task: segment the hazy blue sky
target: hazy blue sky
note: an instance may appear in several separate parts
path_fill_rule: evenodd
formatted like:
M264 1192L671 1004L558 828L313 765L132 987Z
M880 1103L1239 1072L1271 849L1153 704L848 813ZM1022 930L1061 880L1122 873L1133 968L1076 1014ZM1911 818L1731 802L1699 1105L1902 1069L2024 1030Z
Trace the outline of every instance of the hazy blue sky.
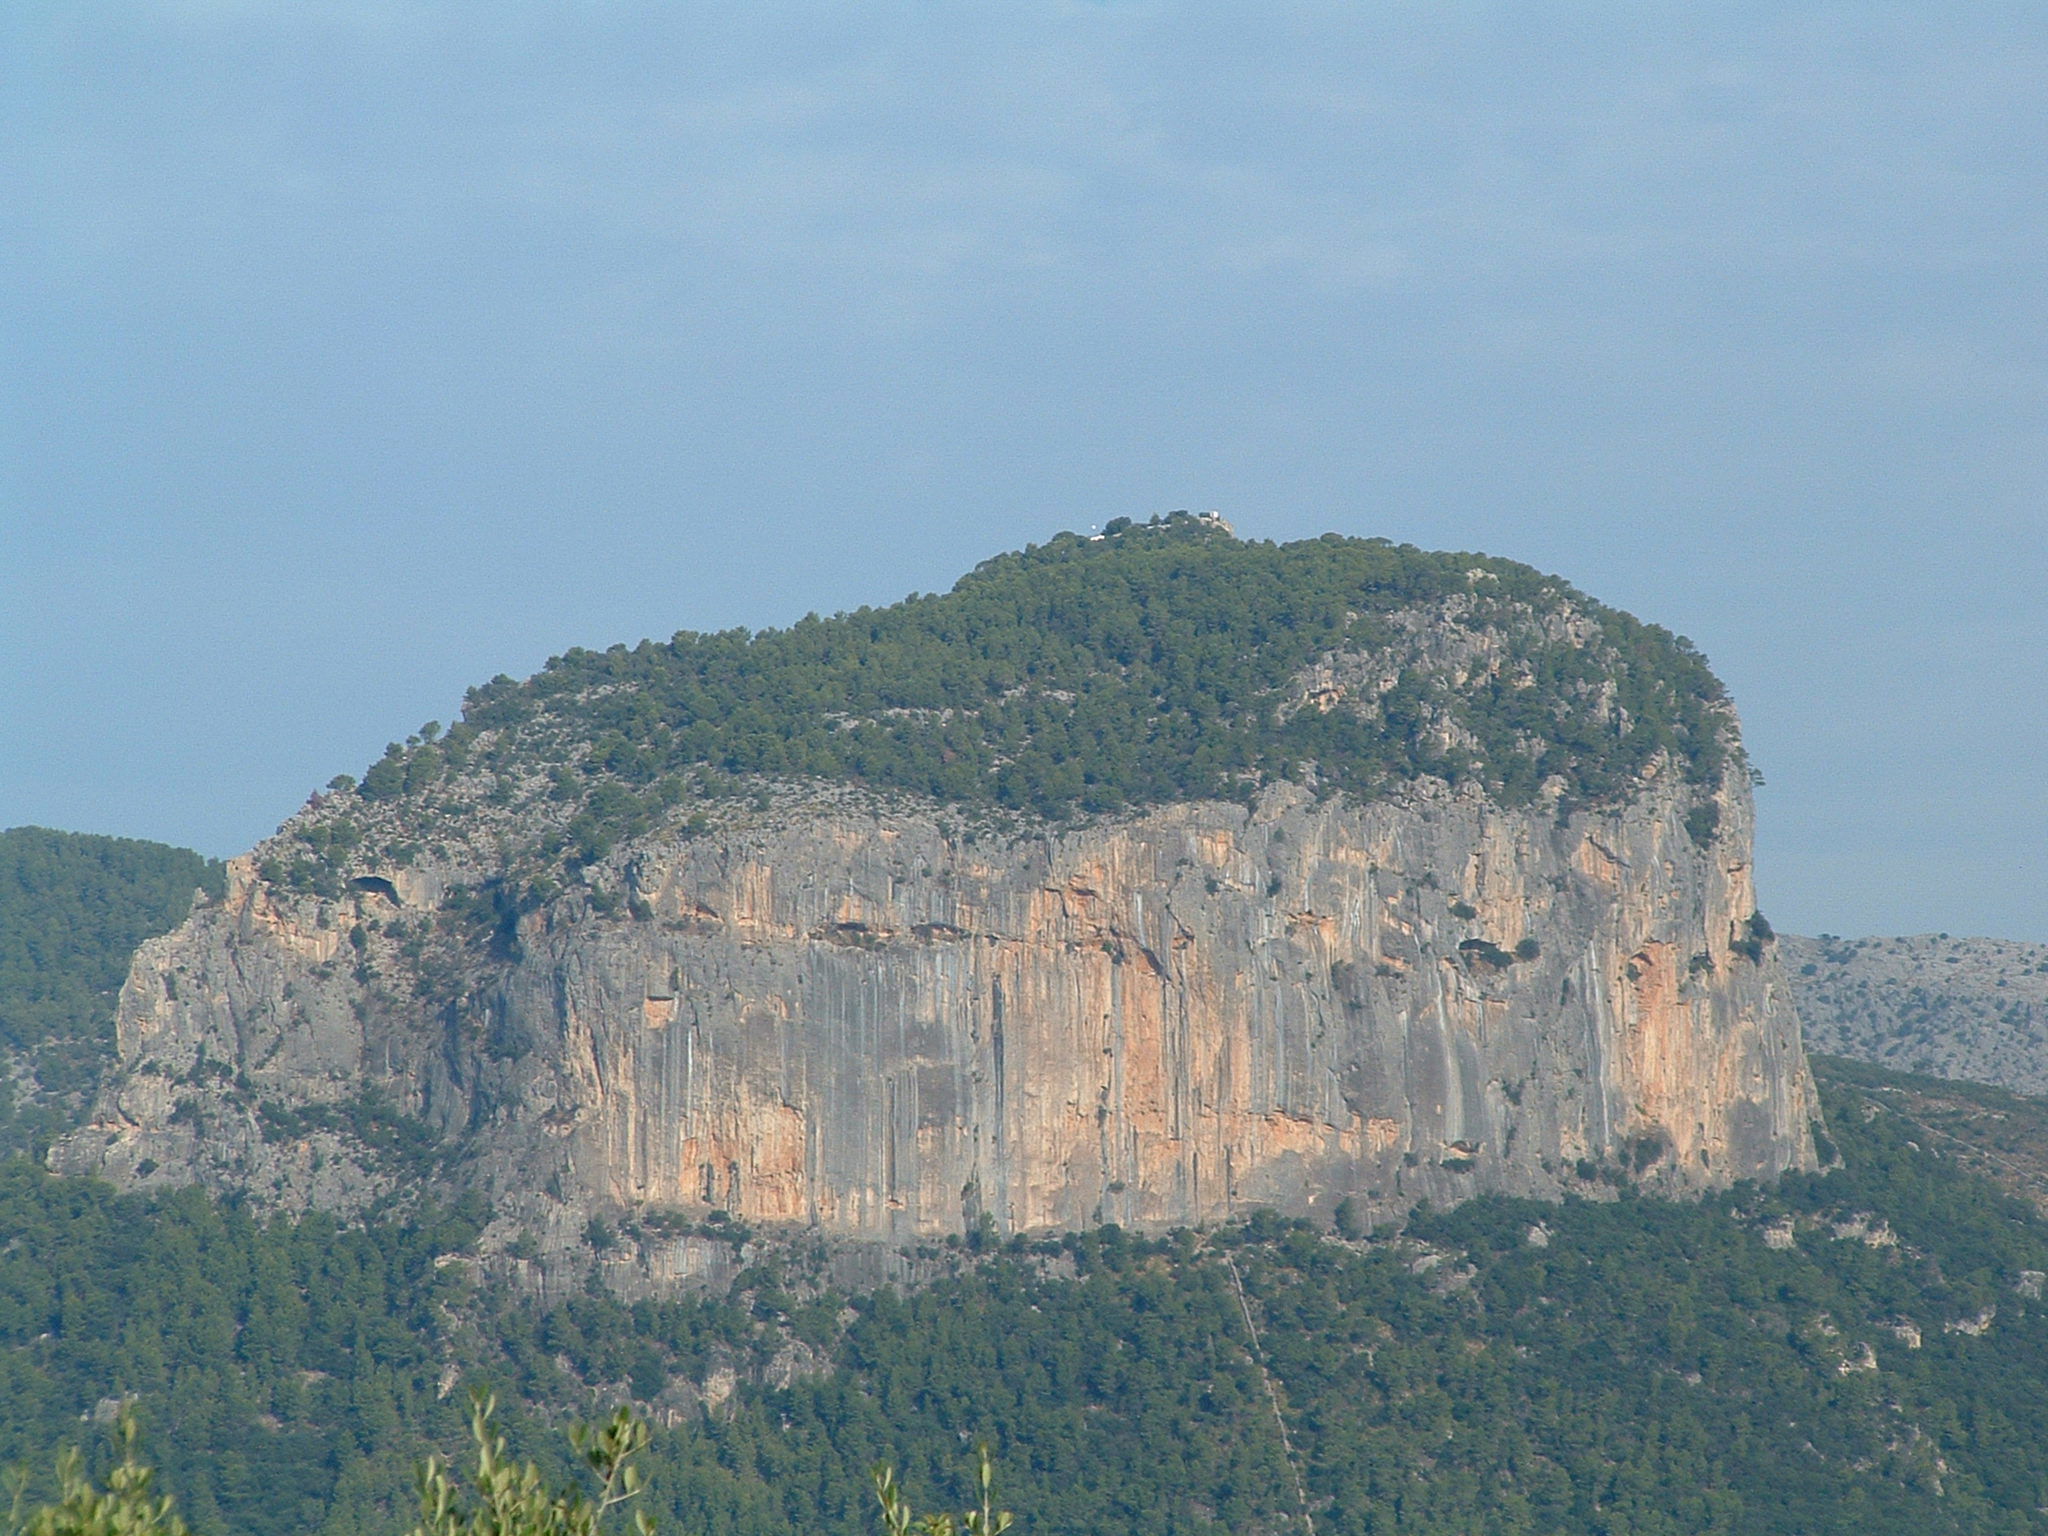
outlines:
M1518 556L1696 639L1734 689L1762 770L1761 897L1779 926L1846 933L1943 929L2048 939L2048 453L2048 12L2038 5L1096 4L734 6L341 0L23 1L0 12L0 826L31 822L235 850L497 671L523 674L563 647L791 618L942 587L986 554L1115 516L1218 507L1249 537L1338 531Z

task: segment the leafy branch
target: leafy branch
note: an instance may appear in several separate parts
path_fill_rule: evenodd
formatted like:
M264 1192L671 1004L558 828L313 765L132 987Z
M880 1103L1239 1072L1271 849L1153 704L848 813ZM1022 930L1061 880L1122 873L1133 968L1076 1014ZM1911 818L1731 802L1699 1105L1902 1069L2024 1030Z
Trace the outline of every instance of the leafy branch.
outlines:
M892 1467L878 1464L871 1475L882 1511L886 1536L974 1536L1004 1536L1014 1522L1012 1512L994 1508L992 1457L985 1441L977 1447L976 1481L979 1507L965 1511L958 1518L947 1512L933 1512L918 1517L901 1491Z
M174 1513L172 1498L151 1495L154 1471L137 1456L138 1427L132 1408L123 1409L115 1427L122 1455L102 1491L85 1471L83 1455L75 1445L61 1452L57 1465L59 1497L24 1517L25 1478L18 1472L13 1479L14 1497L10 1527L21 1536L191 1536L187 1525Z
M508 1457L506 1441L492 1423L496 1399L481 1393L472 1398L471 1432L476 1454L467 1498L440 1457L430 1455L417 1473L422 1519L409 1536L597 1536L608 1513L636 1498L645 1486L634 1458L646 1449L650 1436L648 1425L622 1406L603 1424L575 1426L570 1434L572 1444L598 1485L594 1497L578 1483L560 1491L549 1490L534 1462L516 1463ZM652 1536L654 1525L644 1510L637 1510L632 1524L637 1536Z

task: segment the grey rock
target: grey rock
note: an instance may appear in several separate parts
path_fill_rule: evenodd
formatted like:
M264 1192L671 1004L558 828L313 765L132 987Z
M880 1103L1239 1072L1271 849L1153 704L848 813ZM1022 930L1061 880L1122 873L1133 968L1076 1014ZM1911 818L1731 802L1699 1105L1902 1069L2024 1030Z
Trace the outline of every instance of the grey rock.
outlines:
M292 893L260 878L261 853L234 862L229 896L139 952L118 1012L121 1061L88 1126L53 1149L52 1165L128 1184L196 1181L282 1209L360 1210L378 1200L474 1187L494 1201L501 1232L537 1235L543 1263L578 1246L591 1215L725 1210L754 1223L888 1241L953 1232L1209 1222L1260 1205L1324 1217L1347 1195L1370 1220L1488 1190L1544 1197L1609 1191L1594 1171L1681 1193L1812 1165L1813 1095L1777 950L1738 949L1753 911L1748 787L1737 770L1720 789L1721 835L1702 850L1683 826L1692 790L1649 781L1626 808L1559 816L1553 803L1512 812L1439 785L1363 806L1281 785L1249 807L1199 802L1062 829L974 834L939 806L784 785L763 811L643 836L491 944L464 919L460 897L497 874L486 837L429 848L412 866L360 869L336 899ZM710 1258L677 1246L677 1274Z
M2008 940L1930 935L1854 939L1786 937L1781 941L1786 966L1809 1048L1899 1070L1987 1083L2030 1094L2048 1094L2048 946Z

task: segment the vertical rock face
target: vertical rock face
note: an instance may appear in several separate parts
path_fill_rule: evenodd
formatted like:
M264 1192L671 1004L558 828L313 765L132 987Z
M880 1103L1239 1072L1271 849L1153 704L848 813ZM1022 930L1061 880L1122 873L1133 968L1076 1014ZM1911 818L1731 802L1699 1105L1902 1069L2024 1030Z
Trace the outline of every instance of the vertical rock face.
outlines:
M1614 1169L1676 1192L1812 1165L1813 1098L1783 971L1754 914L1747 783L1731 769L1707 847L1686 828L1691 797L1652 778L1614 811L1501 810L1480 794L1426 786L1365 805L1278 784L1249 806L1197 801L1030 837L965 837L938 808L793 794L696 836L649 835L612 855L624 900L569 893L483 942L437 949L449 891L482 875L457 857L355 878L341 897L284 894L240 863L227 897L139 952L119 1010L121 1065L92 1126L57 1147L55 1165L131 1181L198 1180L284 1205L352 1208L411 1180L479 1188L521 1220L579 1226L589 1214L638 1207L708 1210L883 1239L976 1227L1021 1231L1114 1220L1146 1227L1212 1221L1257 1204L1326 1215L1343 1198L1372 1214L1489 1191L1556 1196Z
M946 594L757 635L698 636L556 657L535 679L474 690L456 729L426 728L234 868L228 895L138 954L118 1015L122 1061L91 1126L55 1149L56 1164L132 1181L199 1180L279 1205L351 1208L408 1190L480 1190L511 1220L565 1242L593 1215L654 1207L884 1239L971 1229L1208 1222L1249 1206L1375 1214L1489 1190L1552 1195L1624 1176L1679 1192L1809 1164L1812 1096L1781 968L1751 888L1749 786L1726 693L1691 646L1514 563L1329 536L1286 546L1241 542L1212 519L1166 518L985 561Z

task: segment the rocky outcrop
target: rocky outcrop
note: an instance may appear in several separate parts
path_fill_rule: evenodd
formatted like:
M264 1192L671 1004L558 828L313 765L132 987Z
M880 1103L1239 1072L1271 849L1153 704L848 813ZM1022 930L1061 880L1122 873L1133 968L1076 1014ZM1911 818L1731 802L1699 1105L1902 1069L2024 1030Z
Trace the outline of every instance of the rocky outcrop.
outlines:
M239 860L227 895L139 953L119 1007L120 1066L89 1127L58 1145L54 1164L131 1183L196 1180L282 1206L350 1209L415 1188L483 1190L513 1228L579 1233L592 1215L656 1208L889 1240L993 1225L1006 1233L1114 1221L1150 1227L1218 1220L1256 1205L1327 1216L1345 1198L1366 1215L1493 1190L1551 1197L1626 1174L1660 1190L1688 1191L1811 1165L1814 1102L1782 967L1753 918L1748 787L1738 768L1714 795L1719 827L1702 847L1696 791L1650 778L1622 809L1560 813L1554 801L1515 811L1427 782L1369 805L1275 785L1250 806L1195 802L1058 829L972 832L942 806L785 786L728 815L639 836L533 911L489 902L494 868L480 838L356 873L339 895L292 894Z

